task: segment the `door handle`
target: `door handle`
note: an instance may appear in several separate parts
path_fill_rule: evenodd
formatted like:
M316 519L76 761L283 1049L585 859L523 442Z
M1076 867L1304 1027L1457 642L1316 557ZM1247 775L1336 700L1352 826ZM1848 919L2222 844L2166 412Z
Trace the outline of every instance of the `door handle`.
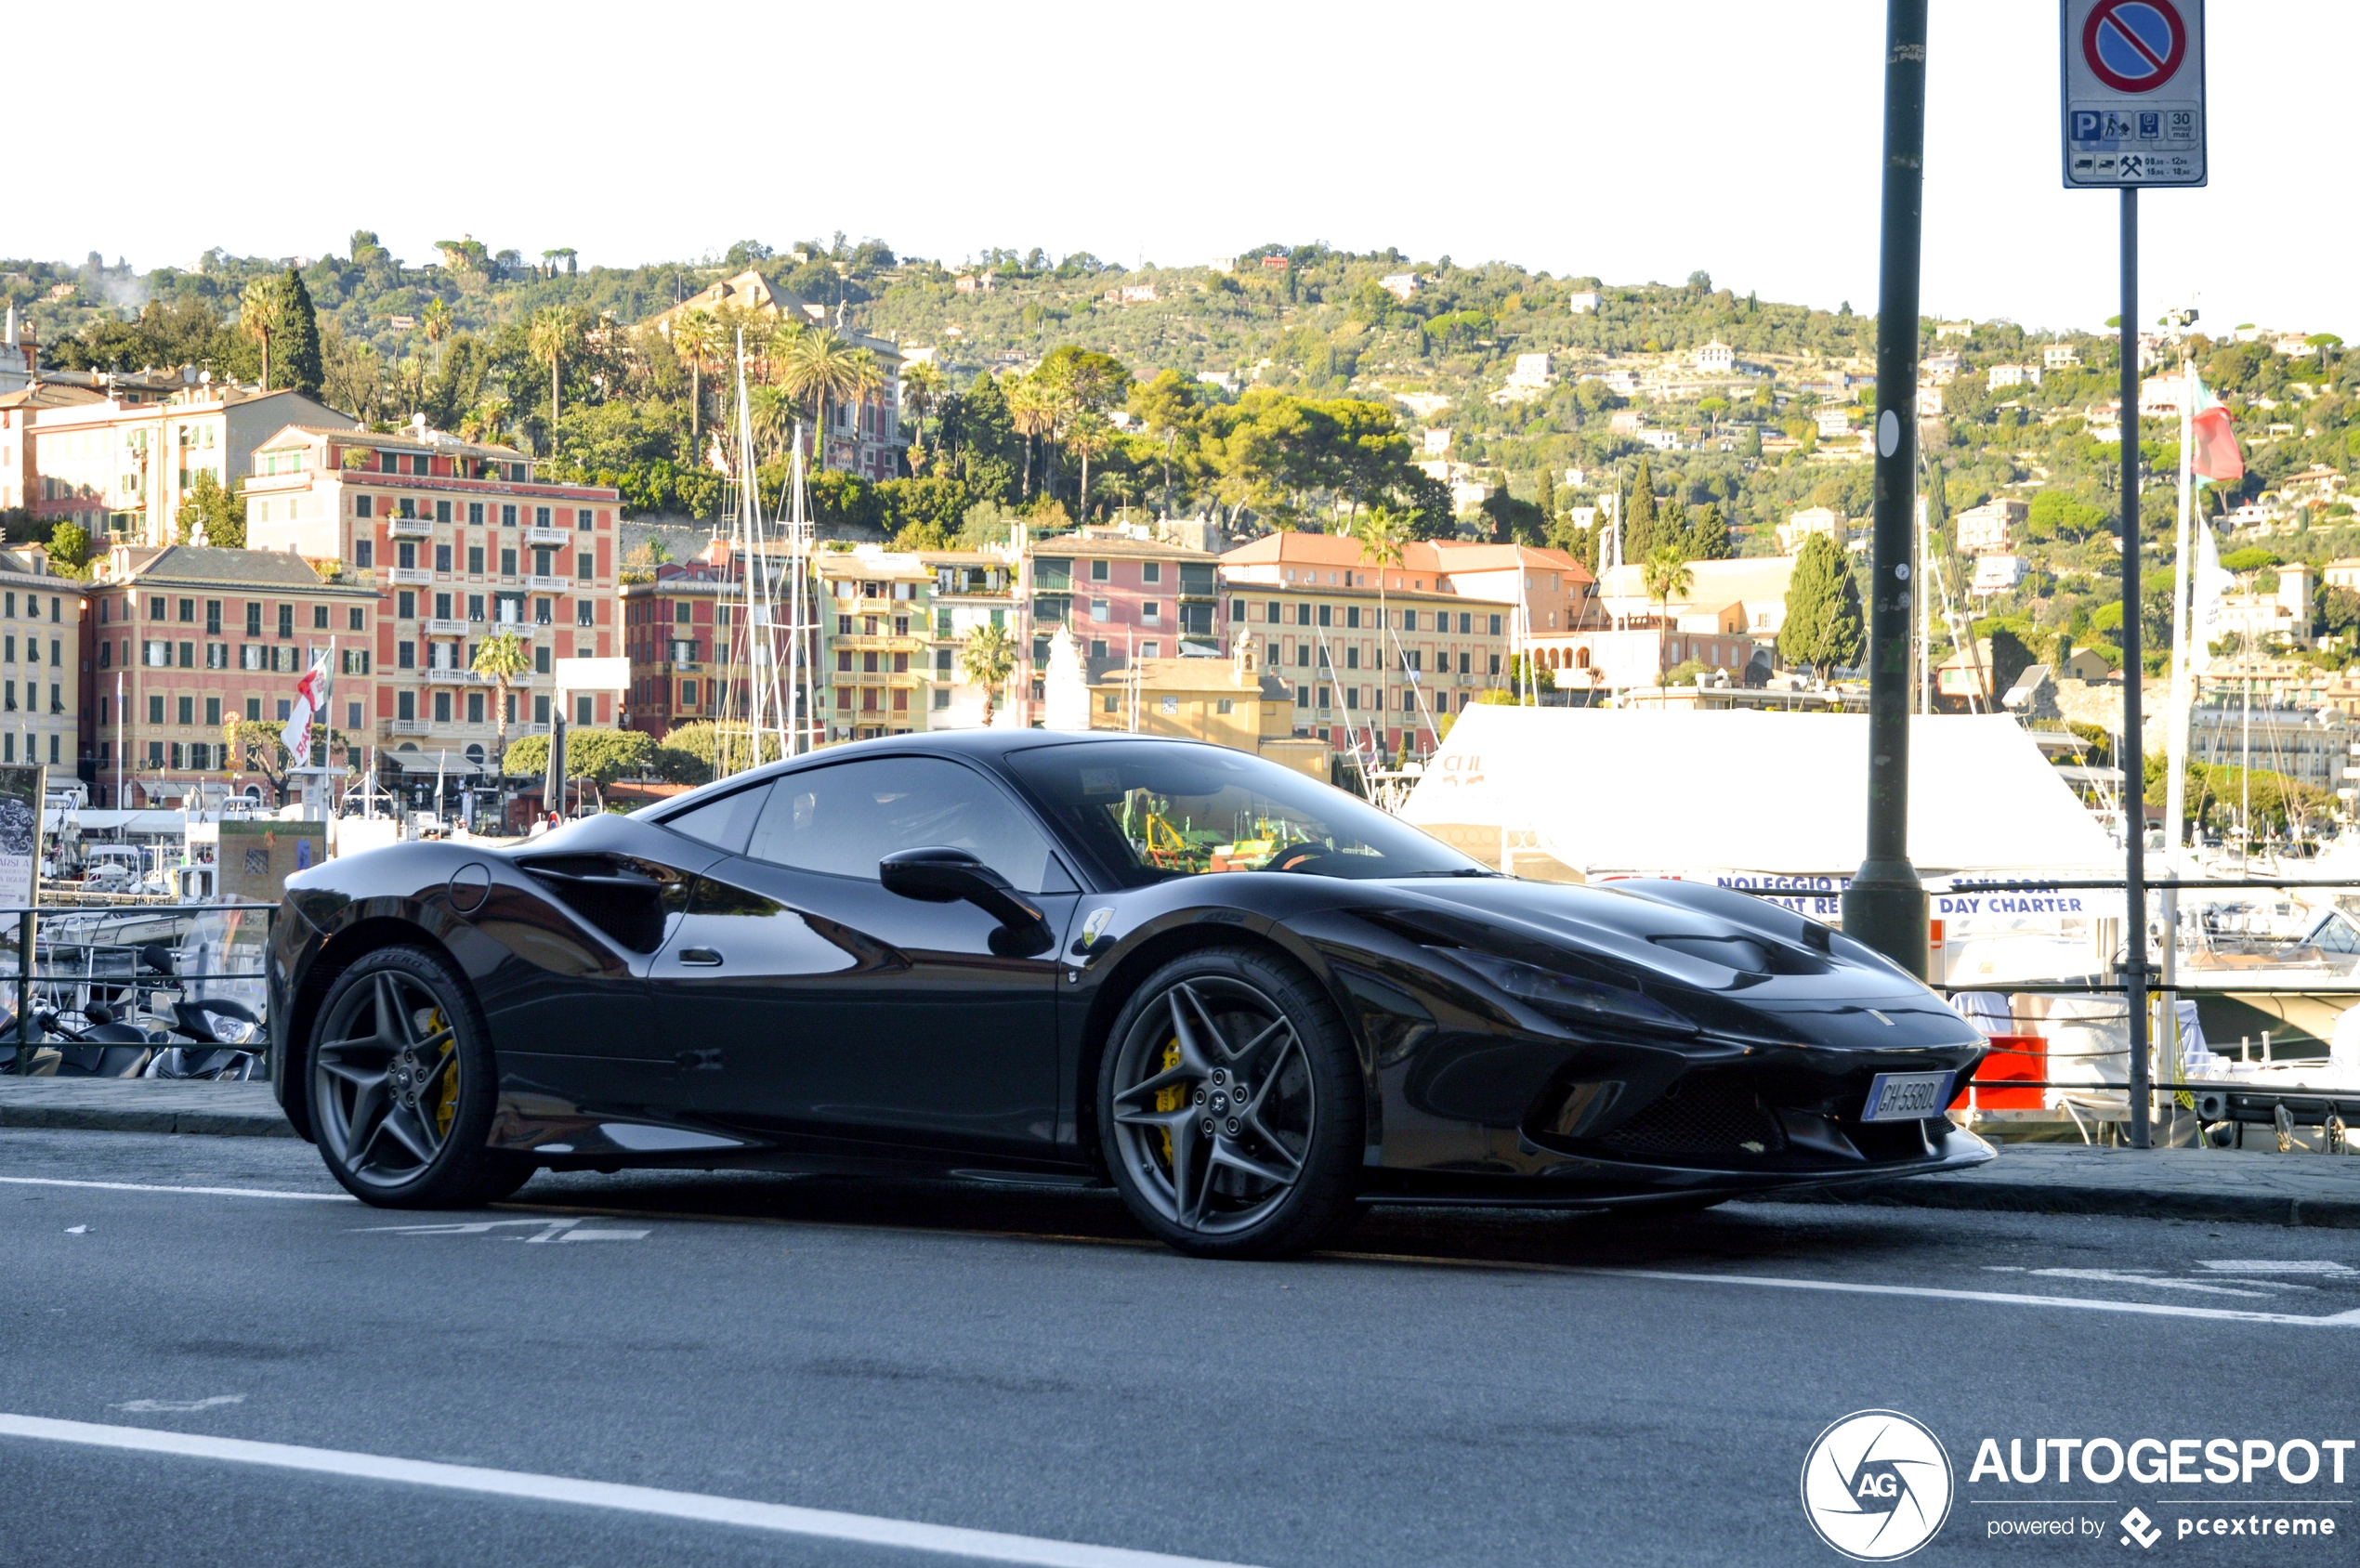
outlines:
M703 966L719 966L723 961L723 956L716 950L709 947L688 947L680 949L677 955L677 960L684 965Z

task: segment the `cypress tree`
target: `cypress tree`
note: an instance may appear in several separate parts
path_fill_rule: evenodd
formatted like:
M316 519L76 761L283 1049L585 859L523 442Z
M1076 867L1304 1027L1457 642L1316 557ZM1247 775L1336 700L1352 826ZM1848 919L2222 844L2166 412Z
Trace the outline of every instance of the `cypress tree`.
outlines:
M1621 555L1625 562L1644 561L1656 546L1657 505L1648 462L1642 457L1627 501Z
M1857 588L1842 553L1824 535L1815 535L1806 541L1796 561L1787 595L1785 621L1778 636L1778 652L1788 664L1808 666L1824 676L1833 666L1856 664L1865 641L1865 624Z
M1684 535L1684 558L1689 560L1716 560L1731 558L1732 547L1729 530L1719 504L1711 502L1700 509Z
M281 294L281 317L273 334L274 378L282 385L316 399L323 383L323 369L315 307L301 276L292 266L287 269Z

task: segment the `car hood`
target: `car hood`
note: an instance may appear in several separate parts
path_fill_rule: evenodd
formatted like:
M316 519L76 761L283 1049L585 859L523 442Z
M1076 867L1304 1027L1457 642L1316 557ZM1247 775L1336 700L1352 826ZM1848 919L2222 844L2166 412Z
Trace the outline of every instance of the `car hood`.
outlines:
M1584 885L1552 884L1499 877L1407 880L1388 884L1399 896L1391 917L1413 934L1632 987L1682 1012L1713 1033L1881 1049L1978 1042L1979 1037L1934 992L1870 948L1776 904L1700 883L1648 879Z

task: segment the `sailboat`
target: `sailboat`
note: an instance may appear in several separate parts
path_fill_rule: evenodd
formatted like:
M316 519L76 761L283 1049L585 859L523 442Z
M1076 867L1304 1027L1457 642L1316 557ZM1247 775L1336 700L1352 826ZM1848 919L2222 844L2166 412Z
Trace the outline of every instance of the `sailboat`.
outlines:
M723 690L717 708L715 774L732 773L817 748L818 704L812 689L816 644L815 597L810 591L812 536L804 472L802 423L796 422L789 476L775 526L764 518L745 371L742 331L739 335L734 431L737 476L729 558L736 581L726 597L728 657L722 661ZM785 628L778 625L778 609L788 612ZM716 654L723 629L715 625Z

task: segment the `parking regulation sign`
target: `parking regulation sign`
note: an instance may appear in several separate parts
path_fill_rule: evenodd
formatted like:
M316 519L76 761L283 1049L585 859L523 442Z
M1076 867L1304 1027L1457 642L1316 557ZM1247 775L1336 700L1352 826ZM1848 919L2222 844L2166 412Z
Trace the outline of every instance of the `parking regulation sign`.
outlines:
M2064 176L2066 188L2181 187L2208 183L2203 0L2062 0Z

